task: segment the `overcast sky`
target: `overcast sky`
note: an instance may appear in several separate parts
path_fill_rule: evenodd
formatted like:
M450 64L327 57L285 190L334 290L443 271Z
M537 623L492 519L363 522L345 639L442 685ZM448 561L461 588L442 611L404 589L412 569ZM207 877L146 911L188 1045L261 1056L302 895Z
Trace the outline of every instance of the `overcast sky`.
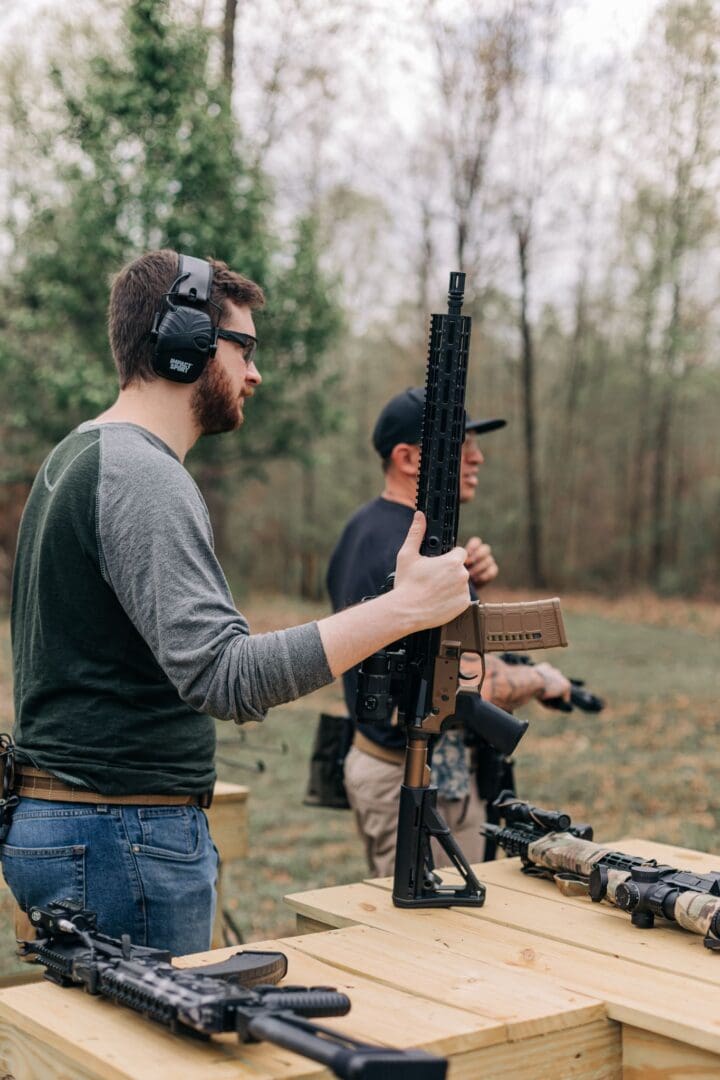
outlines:
M565 0L559 6L565 10L565 31L569 47L600 52L611 48L632 49L649 15L658 5L659 0ZM37 33L44 13L67 11L67 0L3 0L0 4L0 31L7 37L21 37L25 32ZM73 8L102 6L102 0L75 0Z

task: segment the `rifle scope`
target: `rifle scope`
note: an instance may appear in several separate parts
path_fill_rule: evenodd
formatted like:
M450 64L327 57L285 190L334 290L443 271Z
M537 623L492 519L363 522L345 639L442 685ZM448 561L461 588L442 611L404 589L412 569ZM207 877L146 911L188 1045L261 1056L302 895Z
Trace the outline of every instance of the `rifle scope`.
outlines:
M571 817L566 813L533 806L520 800L510 790L504 790L495 800L492 805L499 811L501 817L509 824L521 824L535 825L548 832L565 831L571 827Z

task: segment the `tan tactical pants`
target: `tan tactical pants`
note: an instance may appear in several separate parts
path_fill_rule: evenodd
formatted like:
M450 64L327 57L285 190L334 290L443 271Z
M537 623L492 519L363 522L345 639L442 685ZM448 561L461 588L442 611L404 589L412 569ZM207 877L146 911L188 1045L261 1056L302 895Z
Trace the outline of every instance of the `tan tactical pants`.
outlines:
M353 746L346 757L344 778L348 799L355 815L359 831L365 843L370 872L377 877L392 876L394 864L399 796L404 766L375 758ZM457 800L438 799L438 810L452 830L453 835L471 865L483 860L486 839L478 831L486 819L485 806L478 796L471 777L471 792L468 798ZM450 861L441 847L432 840L433 856L437 867L450 866Z

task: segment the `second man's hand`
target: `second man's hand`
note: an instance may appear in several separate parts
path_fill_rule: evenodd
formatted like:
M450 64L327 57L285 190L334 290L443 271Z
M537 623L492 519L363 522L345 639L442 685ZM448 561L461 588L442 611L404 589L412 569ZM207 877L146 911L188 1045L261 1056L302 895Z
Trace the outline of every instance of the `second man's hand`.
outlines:
M490 545L482 541L480 537L472 536L466 545L465 565L468 571L470 580L475 588L480 588L492 582L498 575L498 567L493 555Z
M571 691L571 684L559 669L546 662L534 665L533 671L542 677L545 686L535 695L540 701L551 700L559 698L569 702Z

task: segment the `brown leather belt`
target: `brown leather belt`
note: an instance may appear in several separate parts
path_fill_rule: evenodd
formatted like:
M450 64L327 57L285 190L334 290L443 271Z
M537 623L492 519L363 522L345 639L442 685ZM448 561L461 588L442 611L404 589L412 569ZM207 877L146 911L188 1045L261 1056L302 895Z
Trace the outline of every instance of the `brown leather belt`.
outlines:
M373 741L366 737L366 736L356 728L353 739L353 746L362 752L374 758L390 764L403 765L405 758L405 750L403 749L384 746Z
M66 784L47 771L23 765L16 768L14 794L41 800L93 804L142 805L198 805L202 807L209 807L212 800L212 793L180 795L166 794L109 795L97 793L85 788Z

